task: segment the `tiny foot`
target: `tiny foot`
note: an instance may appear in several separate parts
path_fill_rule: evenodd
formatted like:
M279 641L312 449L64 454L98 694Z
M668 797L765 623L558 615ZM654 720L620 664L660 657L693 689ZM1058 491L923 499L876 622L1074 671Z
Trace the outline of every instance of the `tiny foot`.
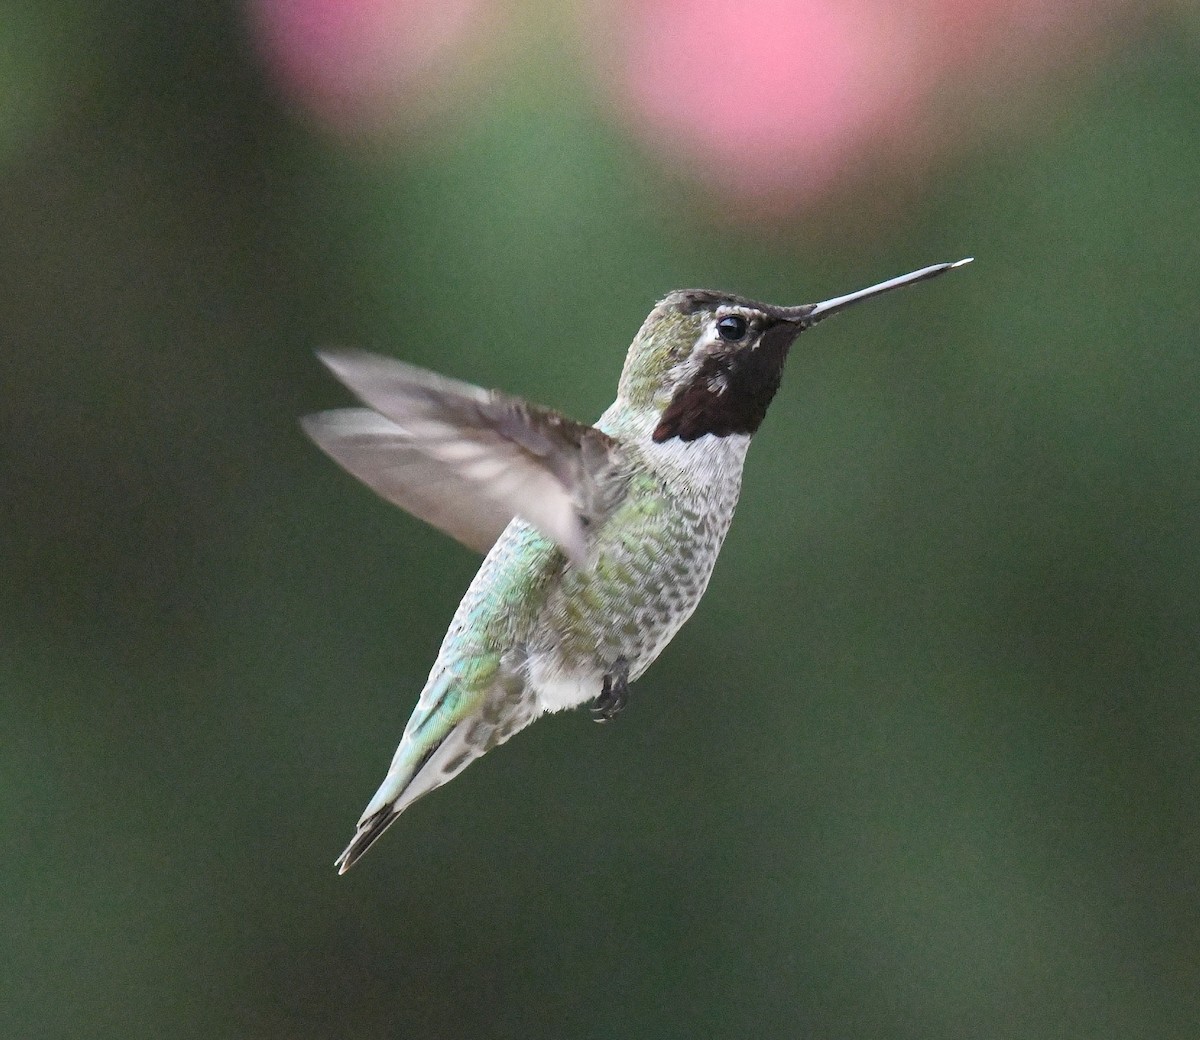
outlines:
M612 671L604 676L601 693L592 703L590 707L593 720L600 723L611 721L626 707L628 701L629 685L628 675L629 671L628 662L622 656L614 663Z

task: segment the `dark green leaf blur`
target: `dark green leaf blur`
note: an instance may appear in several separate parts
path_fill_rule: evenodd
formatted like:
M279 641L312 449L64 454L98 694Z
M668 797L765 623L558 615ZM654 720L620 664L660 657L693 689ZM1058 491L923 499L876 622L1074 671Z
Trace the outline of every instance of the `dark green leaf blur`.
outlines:
M951 131L845 160L843 175L784 206L754 206L633 130L552 4L531 5L481 72L438 84L448 99L385 130L345 126L274 71L251 5L25 1L0 12L0 1037L14 1038L758 1038L989 1040L1195 1037L1200 1008L1200 24L1184 5L1162 9L1055 69L1044 63L965 101ZM383 773L477 558L358 486L302 437L298 416L349 401L312 355L325 344L360 345L594 419L612 398L627 344L657 296L690 284L799 304L967 254L973 266L858 309L803 336L749 458L740 509L704 603L606 728L577 712L542 720L410 810L347 877L332 866Z

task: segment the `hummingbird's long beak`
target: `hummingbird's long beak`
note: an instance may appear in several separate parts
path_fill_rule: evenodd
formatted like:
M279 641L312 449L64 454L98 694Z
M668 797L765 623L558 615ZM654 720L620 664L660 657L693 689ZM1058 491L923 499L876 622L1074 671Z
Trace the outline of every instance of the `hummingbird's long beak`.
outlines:
M973 258L969 257L952 263L943 263L930 266L887 280L866 288L812 305L805 305L793 309L797 312L796 322L800 325L801 330L809 328L830 315L837 313L856 303L901 287L932 278L971 262Z

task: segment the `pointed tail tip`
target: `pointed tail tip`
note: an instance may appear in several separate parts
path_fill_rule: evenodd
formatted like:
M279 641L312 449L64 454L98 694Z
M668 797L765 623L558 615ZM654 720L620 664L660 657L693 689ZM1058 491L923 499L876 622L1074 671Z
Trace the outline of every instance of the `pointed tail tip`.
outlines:
M953 269L961 267L973 262L974 257L967 257L948 265L950 269Z
M339 876L344 874L355 865L358 861L399 815L391 805L386 805L371 816L360 822L356 834L347 847L335 861Z
M357 861L365 851L365 847L361 849L356 848L357 838L350 843L334 862L339 876L344 875Z

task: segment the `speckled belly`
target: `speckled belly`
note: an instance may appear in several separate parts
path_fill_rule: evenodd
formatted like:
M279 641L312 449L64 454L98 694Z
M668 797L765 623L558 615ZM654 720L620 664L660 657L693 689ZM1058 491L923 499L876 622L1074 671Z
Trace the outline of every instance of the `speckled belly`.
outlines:
M657 481L648 481L631 491L630 499L597 537L595 563L589 570L566 569L559 587L548 596L543 631L553 642L565 670L609 672L616 661L623 658L628 664L632 680L643 673L693 612L705 590L732 515L732 506L725 510L706 509L704 500L666 497Z

